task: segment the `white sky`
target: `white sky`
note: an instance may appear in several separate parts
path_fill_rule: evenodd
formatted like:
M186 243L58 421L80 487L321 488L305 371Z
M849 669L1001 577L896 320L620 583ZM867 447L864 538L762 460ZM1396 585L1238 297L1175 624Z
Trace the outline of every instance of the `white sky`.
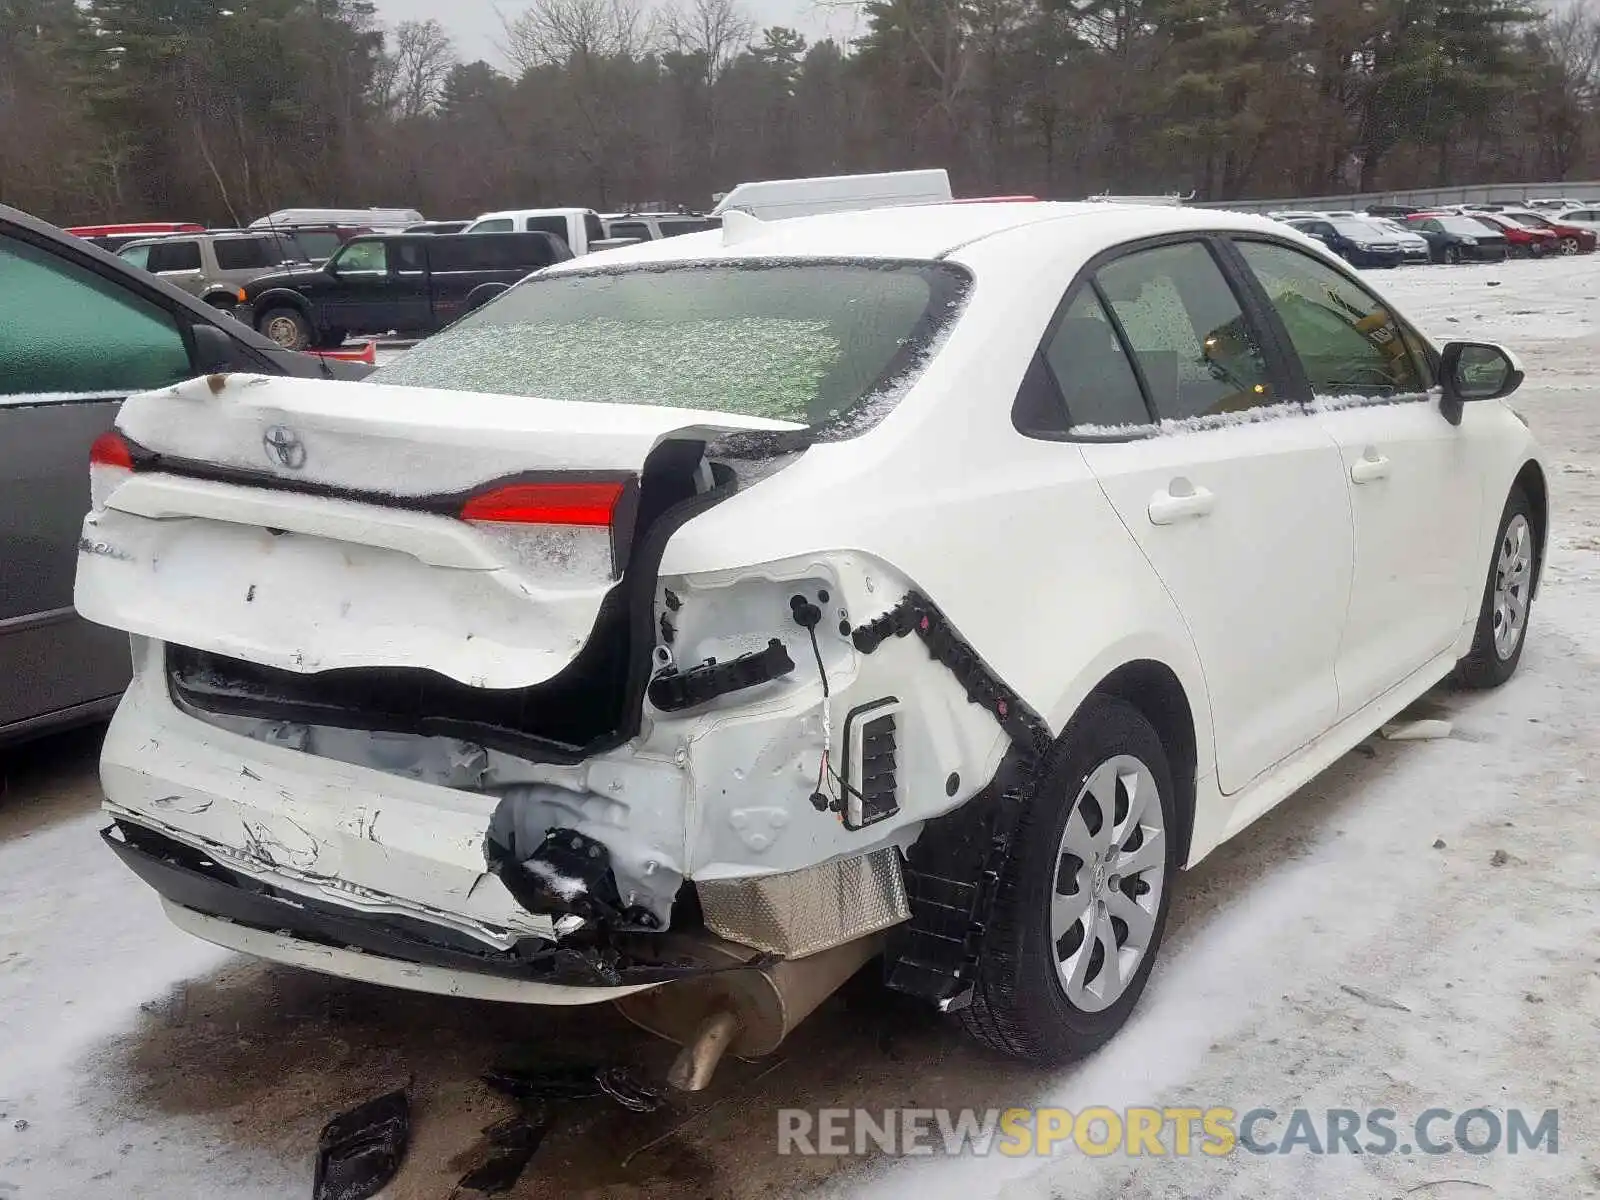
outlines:
M482 58L501 68L506 64L497 46L501 42L502 18L513 19L526 7L526 0L452 0L448 4L435 0L375 0L380 19L390 27L404 20L438 19L453 37L459 56L464 62ZM759 28L776 24L793 26L813 42L829 36L842 41L854 36L860 19L856 8L826 0L741 0L742 6Z

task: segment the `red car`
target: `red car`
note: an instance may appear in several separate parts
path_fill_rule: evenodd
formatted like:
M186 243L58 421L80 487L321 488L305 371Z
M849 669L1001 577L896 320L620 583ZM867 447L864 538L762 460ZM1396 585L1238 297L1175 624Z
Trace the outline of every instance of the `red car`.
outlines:
M1599 239L1593 230L1563 223L1539 213L1527 210L1509 210L1500 215L1513 219L1523 225L1536 229L1545 229L1555 234L1558 240L1559 253L1568 254L1589 253L1595 251Z
M1501 233L1508 241L1511 257L1540 257L1547 253L1555 253L1560 251L1560 240L1553 230L1534 227L1499 213L1473 211L1462 214Z

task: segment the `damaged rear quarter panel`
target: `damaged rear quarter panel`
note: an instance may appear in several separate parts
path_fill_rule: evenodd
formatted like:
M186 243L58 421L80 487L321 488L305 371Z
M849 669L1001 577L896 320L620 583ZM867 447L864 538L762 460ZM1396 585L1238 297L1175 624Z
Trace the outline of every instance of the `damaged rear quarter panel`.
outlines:
M658 753L681 753L691 796L686 828L689 875L704 880L795 870L911 838L924 820L963 802L981 787L1003 755L1007 739L988 713L969 703L963 690L915 638L890 639L871 655L858 653L840 623L908 590L908 582L895 570L858 554L845 553L661 581L678 607L663 607L674 628L673 648L680 664L733 654L773 637L782 639L796 669L778 679L679 714L649 710L643 747ZM897 774L901 806L897 814L861 830L847 828L840 813L815 808L813 793L843 796L846 718L852 710L891 697L899 700ZM823 609L814 651L807 630L794 620L790 599L803 595ZM829 772L823 777L823 669L829 687Z
M1191 638L1176 606L1112 509L1076 446L1022 437L1009 418L1024 368L1043 334L1051 308L1036 301L1040 291L1063 293L1081 259L1036 263L1037 276L1007 288L1016 253L994 245L1016 235L1002 234L960 252L978 279L966 311L910 393L867 436L814 446L793 465L690 522L670 542L662 566L663 577L749 572L747 564L857 553L928 596L989 666L1059 733L1096 684L1124 663L1148 658L1169 667L1184 687L1196 720L1197 779L1209 775L1214 749L1206 690ZM904 592L863 588L845 593L850 623L859 625L892 608ZM881 685L890 692L942 675L919 646L910 647L923 661ZM963 763L963 797L972 774L994 768L987 759ZM1197 844L1209 814L1196 813ZM861 841L881 832L876 826L854 837ZM835 706L836 726L846 705Z

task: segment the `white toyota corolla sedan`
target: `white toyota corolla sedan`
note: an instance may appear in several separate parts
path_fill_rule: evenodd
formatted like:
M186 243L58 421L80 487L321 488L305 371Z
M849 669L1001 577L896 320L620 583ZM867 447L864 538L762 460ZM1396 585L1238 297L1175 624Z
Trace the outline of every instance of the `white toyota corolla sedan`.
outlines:
M360 384L218 375L130 399L95 451L75 599L85 617L130 632L137 674L105 741L106 840L192 934L265 958L400 987L537 1004L617 1002L632 1019L683 1044L673 1080L702 1087L722 1052L765 1053L847 976L879 957L887 986L927 998L997 1049L1047 1062L1092 1050L1125 1022L1154 965L1176 873L1256 819L1447 675L1472 688L1501 684L1518 666L1548 534L1547 471L1525 423L1501 401L1523 378L1510 354L1487 344L1431 345L1364 280L1285 225L1250 216L1168 207L1002 203L927 206L765 223L733 213L722 230L626 248L542 271Z

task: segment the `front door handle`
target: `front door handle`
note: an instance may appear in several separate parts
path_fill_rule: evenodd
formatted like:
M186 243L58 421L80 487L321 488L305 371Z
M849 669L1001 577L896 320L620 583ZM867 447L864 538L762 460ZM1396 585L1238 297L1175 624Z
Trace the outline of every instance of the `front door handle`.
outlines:
M1171 481L1165 491L1157 493L1149 502L1147 513L1150 521L1157 525L1169 525L1185 519L1203 517L1211 512L1215 502L1214 493L1203 487L1198 487L1186 479L1180 477Z
M1368 447L1360 458L1351 466L1350 475L1352 482L1359 485L1385 479L1389 476L1390 459L1378 453L1373 447Z

